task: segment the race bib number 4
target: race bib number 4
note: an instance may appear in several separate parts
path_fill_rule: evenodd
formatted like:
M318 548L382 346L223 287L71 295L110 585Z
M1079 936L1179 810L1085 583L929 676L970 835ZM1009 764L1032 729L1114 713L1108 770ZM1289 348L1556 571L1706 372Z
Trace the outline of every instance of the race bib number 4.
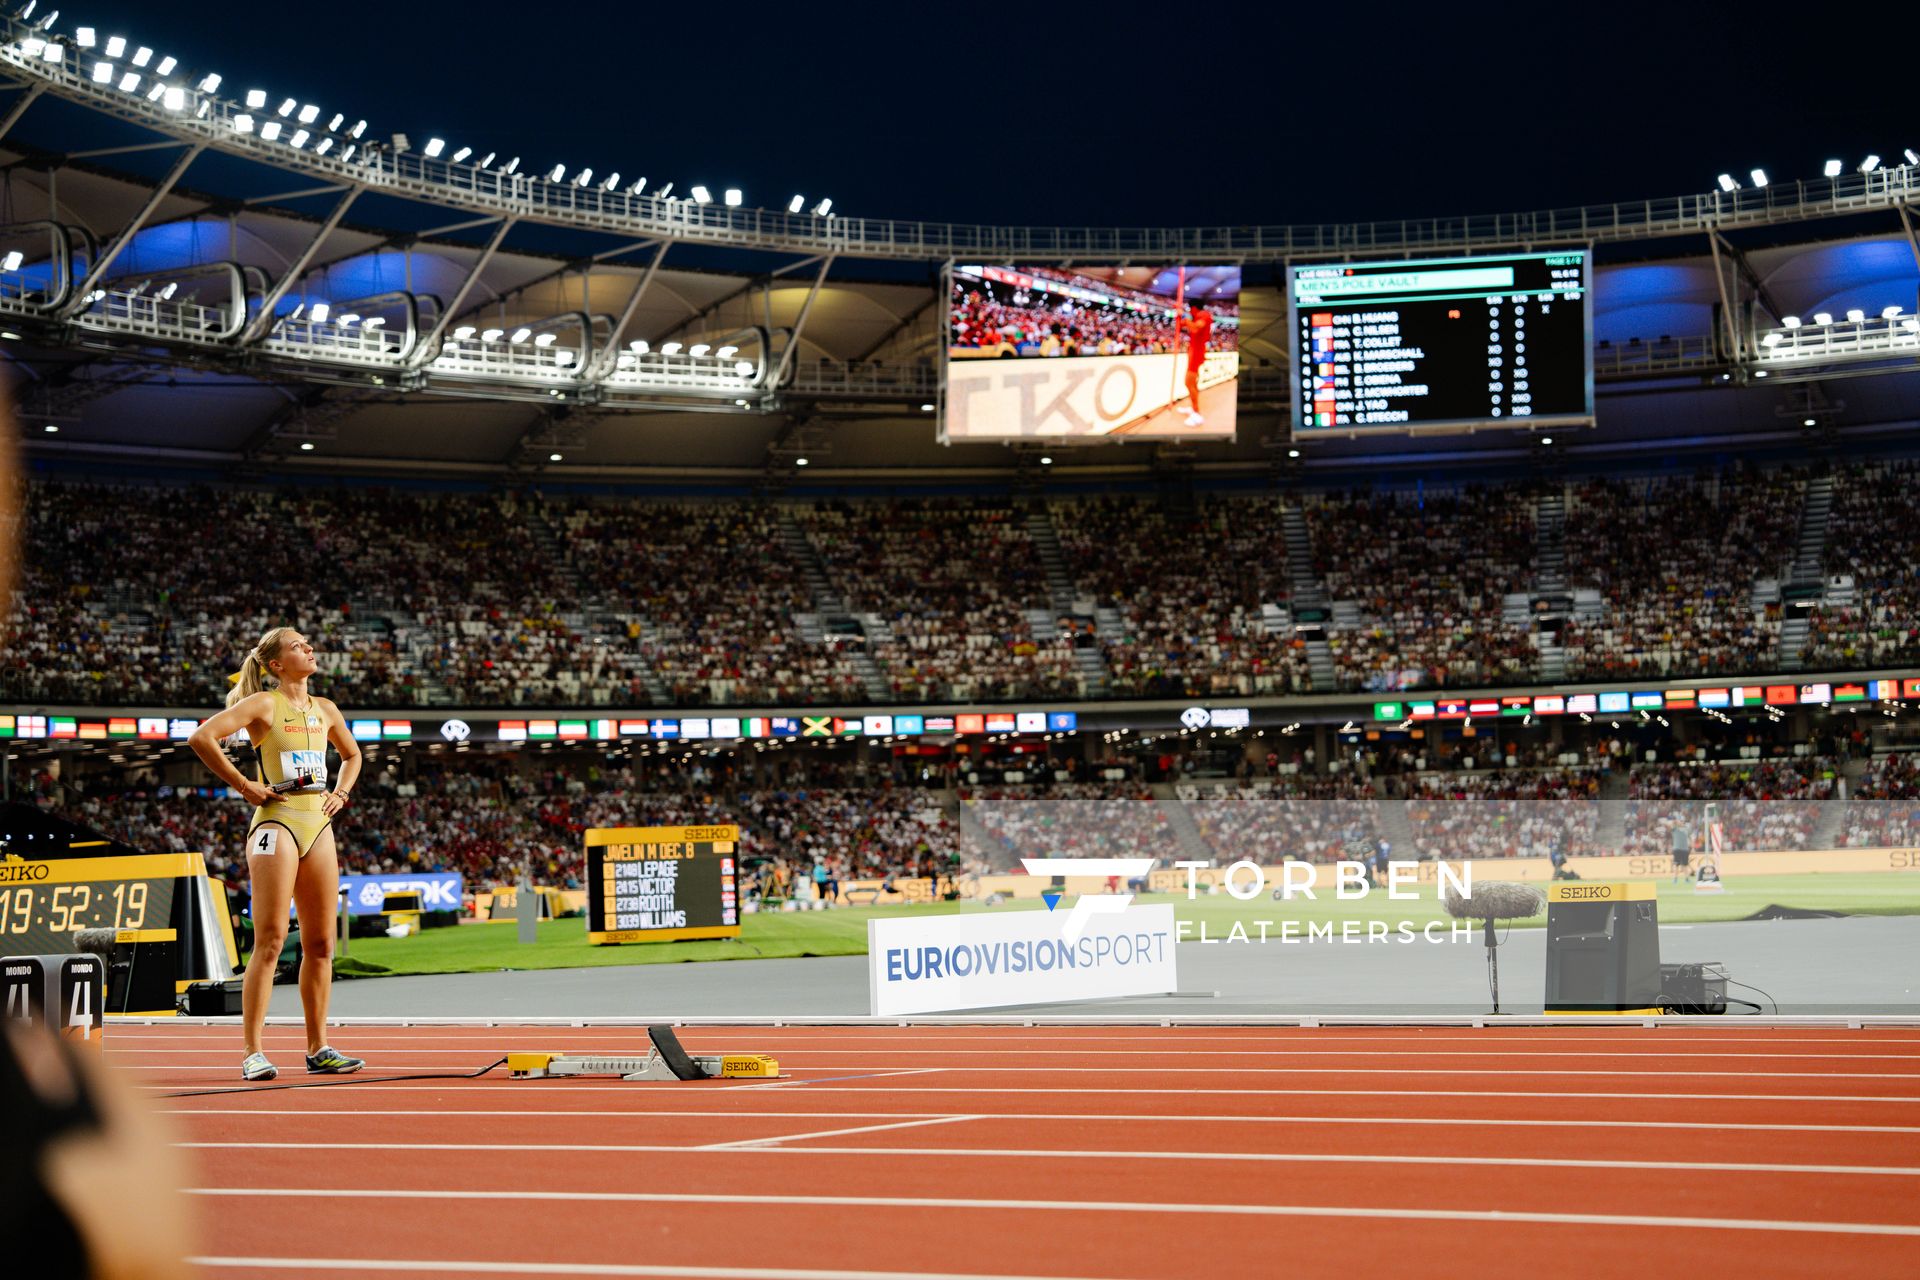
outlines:
M277 835L273 828L263 826L255 830L249 840L249 853L260 856L275 855Z

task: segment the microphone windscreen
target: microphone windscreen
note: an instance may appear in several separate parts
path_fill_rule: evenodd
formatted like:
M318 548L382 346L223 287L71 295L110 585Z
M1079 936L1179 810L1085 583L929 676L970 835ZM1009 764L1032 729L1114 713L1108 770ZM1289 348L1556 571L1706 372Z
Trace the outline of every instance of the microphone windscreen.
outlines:
M1531 917L1540 913L1546 902L1545 894L1538 888L1526 883L1490 881L1474 883L1470 896L1463 896L1456 887L1448 884L1443 902L1449 915L1458 918L1481 919L1514 919Z

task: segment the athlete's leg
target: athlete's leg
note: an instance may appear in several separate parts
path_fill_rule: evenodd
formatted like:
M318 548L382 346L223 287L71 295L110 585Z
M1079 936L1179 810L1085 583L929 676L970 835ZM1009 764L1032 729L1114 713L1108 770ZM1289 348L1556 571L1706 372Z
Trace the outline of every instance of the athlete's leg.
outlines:
M1185 383L1190 399L1190 408L1193 412L1197 412L1199 407L1199 366L1190 364Z
M289 929L289 906L298 869L298 848L289 830L275 824L255 828L246 839L252 898L250 909L254 925L253 946L243 981L243 1031L245 1054L259 1053L261 1036L272 988L274 972Z
M326 1029L335 943L339 875L334 834L330 825L319 833L299 867L292 893L301 924L302 954L299 983L305 1019L309 1056L327 1043Z

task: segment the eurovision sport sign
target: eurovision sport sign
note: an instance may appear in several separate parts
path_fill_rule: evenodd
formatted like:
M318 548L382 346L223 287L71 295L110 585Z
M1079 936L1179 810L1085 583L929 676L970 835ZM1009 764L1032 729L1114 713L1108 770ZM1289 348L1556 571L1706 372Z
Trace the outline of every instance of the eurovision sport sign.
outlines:
M1090 917L1076 939L1065 936L1066 912L1025 910L963 915L872 919L868 923L871 1014L906 1014L1170 993L1177 990L1175 959L1177 928L1173 906L1160 904Z

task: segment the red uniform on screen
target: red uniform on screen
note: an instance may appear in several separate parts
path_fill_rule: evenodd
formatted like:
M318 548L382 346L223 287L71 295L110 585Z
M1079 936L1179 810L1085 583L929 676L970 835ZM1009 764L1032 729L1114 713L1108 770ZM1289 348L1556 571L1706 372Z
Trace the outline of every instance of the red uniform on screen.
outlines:
M1190 364L1195 365L1203 363L1209 346L1213 324L1210 313L1196 307L1191 316L1183 325L1189 335L1188 359Z

